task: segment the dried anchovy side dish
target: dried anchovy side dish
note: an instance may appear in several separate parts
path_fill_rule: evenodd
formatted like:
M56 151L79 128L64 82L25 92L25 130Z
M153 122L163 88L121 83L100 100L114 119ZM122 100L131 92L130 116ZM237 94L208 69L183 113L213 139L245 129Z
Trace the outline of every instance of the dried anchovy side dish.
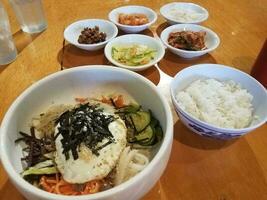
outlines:
M32 184L41 189L51 193L65 195L80 195L91 194L107 190L126 181L144 169L149 163L152 158L152 153L163 138L163 133L159 122L155 117L150 110L145 110L135 102L125 103L123 95L114 95L110 96L103 96L99 99L75 98L77 105L59 105L49 109L33 120L40 122L33 124L30 128L30 134L23 132L19 132L20 136L15 142L22 147L24 157L20 159L25 167L21 174L23 178Z
M206 32L200 31L201 32L187 31L181 31L179 32L173 32L169 34L168 40L168 44L176 48L185 50L196 51L202 50L206 49L205 40Z

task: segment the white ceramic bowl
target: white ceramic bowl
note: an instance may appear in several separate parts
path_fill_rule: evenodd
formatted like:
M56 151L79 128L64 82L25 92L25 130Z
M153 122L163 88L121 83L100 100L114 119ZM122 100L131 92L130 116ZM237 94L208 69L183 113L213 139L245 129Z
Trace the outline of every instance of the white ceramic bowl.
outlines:
M163 17L167 20L169 24L176 24L183 23L198 24L208 19L209 15L208 11L204 8L199 5L193 3L177 2L174 2L166 4L160 8L160 12ZM178 15L180 16L180 15L184 14L184 13L193 15L193 18L188 20L177 18L171 15L174 10L177 11L175 10L179 11Z
M119 67L125 68L134 71L140 71L148 68L154 65L158 62L163 58L165 53L165 49L161 42L158 40L149 36L138 34L130 34L126 35L120 36L110 41L106 46L104 51L106 57L110 62ZM136 44L145 45L151 48L156 50L155 58L148 63L144 65L136 66L129 66L122 64L118 62L112 58L112 47L114 46L118 46L132 45Z
M117 28L114 24L107 20L99 19L87 19L83 20L77 21L71 24L65 29L64 34L64 38L70 43L74 45L79 48L90 51L93 51L98 50L102 48L112 39L116 37L118 33L118 29ZM105 32L106 34L106 41L95 44L82 44L78 43L78 39L80 34L83 29L87 27L94 28L95 26L99 26L100 32Z
M211 30L205 27L199 25L191 24L177 24L169 27L163 30L161 34L161 39L163 42L171 52L181 57L186 58L192 58L201 56L212 51L216 49L220 43L220 40L217 34ZM205 40L205 44L207 48L204 50L194 51L184 50L172 47L172 46L168 44L168 38L170 33L173 32L178 32L181 31L193 31L197 32L198 31L202 31L206 32Z
M121 30L127 33L137 33L142 31L146 29L154 23L156 22L157 18L157 14L151 9L147 7L141 6L137 6L131 5L133 6L125 6L116 8L112 10L109 14L109 20L116 24L120 30ZM142 25L136 26L124 25L119 23L118 21L118 17L120 13L127 14L144 14L148 17L149 21L149 23Z
M249 75L243 72L233 68L222 65L214 64L199 64L184 69L177 73L173 80L171 84L171 93L172 101L174 105L175 109L181 120L186 126L194 132L202 135L220 139L229 139L239 137L255 129L265 123L267 119L267 94L266 90L259 82ZM249 127L237 129L222 128L209 124L198 119L181 109L177 102L176 97L177 93L183 90L191 84L192 82L202 78L213 78L220 81L232 80L238 83L250 93L254 97L252 102L254 110L253 114L259 118L254 120Z
M48 76L32 85L26 90L16 99L8 110L1 124L0 145L1 159L3 166L12 182L23 195L29 200L94 200L98 199L105 200L134 200L139 199L153 187L162 174L167 164L170 155L173 138L173 127L171 111L167 102L163 96L158 92L156 86L151 82L139 74L123 69L107 66L84 66L61 71ZM15 145L14 141L19 137L18 132L22 130L29 130L29 123L30 119L45 110L53 104L74 104L74 97L86 97L91 95L96 92L114 91L114 87L121 87L127 91L146 109L151 109L160 122L164 132L164 138L155 156L146 168L134 177L122 184L106 191L90 195L72 196L67 196L52 194L37 188L25 181L19 174L22 170L21 160L22 154L22 150L20 145Z

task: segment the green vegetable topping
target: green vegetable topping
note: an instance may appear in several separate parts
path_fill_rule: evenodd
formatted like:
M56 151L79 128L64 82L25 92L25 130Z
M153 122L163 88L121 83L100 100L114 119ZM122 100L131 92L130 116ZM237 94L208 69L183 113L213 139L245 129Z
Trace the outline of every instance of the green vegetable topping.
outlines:
M130 46L113 46L112 49L112 58L116 60L117 62L130 66L135 66L144 65L150 62L154 58L156 51L157 50L152 49L147 46L143 45L134 45Z
M55 168L54 164L52 160L47 160L43 162L41 162L29 168L22 173L22 176L35 175L50 174L54 174L58 172L56 166Z
M141 106L137 105L130 105L119 109L116 113L120 115L120 117L124 120L127 127L127 140L128 142L133 144L134 145L146 146L150 146L154 145L162 140L163 136L163 134L162 129L158 120L153 116L151 111L145 111L141 109Z

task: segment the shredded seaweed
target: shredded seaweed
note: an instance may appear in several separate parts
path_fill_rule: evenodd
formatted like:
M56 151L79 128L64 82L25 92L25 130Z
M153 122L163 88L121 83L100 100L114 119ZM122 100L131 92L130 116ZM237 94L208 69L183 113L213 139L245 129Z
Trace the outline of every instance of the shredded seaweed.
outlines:
M99 105L100 104L94 105L88 103L82 104L72 110L67 111L62 114L55 123L59 123L58 132L57 136L62 135L61 141L63 149L63 153L65 156L66 160L68 160L70 156L70 152L72 153L74 160L78 159L78 151L82 143L88 147L92 152L94 154L98 156L101 149L110 144L114 142L113 136L109 130L108 125L116 119L111 115L105 115ZM105 139L108 141L99 146L99 144Z

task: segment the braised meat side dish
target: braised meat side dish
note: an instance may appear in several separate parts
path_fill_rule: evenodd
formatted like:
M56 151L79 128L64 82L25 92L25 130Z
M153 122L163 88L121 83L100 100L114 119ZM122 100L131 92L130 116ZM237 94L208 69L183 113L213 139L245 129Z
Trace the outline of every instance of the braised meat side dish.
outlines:
M185 50L196 51L202 50L206 49L205 40L205 38L206 32L200 31L201 32L187 31L182 31L178 32L174 32L170 33L168 40L168 44L176 48Z

